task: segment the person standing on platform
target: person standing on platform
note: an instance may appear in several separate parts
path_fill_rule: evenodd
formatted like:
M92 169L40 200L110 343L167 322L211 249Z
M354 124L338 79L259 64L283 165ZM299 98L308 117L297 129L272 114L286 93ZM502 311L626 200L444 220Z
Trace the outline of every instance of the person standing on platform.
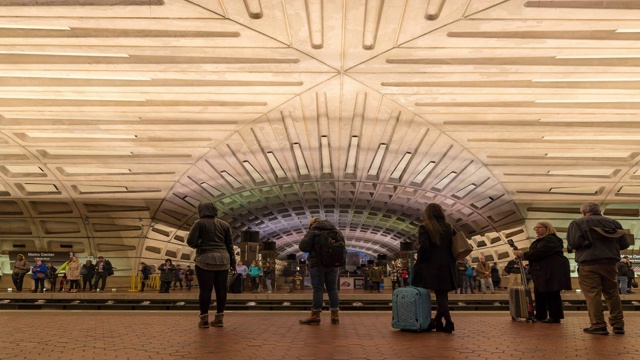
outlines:
M585 298L591 326L583 329L584 333L603 335L608 335L607 324L604 317L602 297L604 296L609 312L609 322L615 334L624 334L624 317L619 293L617 287L617 264L620 258L620 251L628 248L629 244L626 234L619 222L602 215L600 207L597 203L587 202L582 205L580 209L582 217L571 222L567 230L567 237L568 247L575 251L575 260L578 265L578 277L581 291Z
M194 277L194 271L191 267L188 264L184 272L184 279L187 290L189 291L192 289Z
M634 294L636 293L632 290L635 279L635 272L634 267L629 257L630 256L624 256L628 268L627 271L627 289L626 293L629 294Z
M81 268L80 272L82 279L83 284L82 289L83 292L86 291L87 285L89 285L89 291L93 291L93 279L95 275L95 264L94 266L91 260L86 260L85 264Z
M299 249L303 252L308 253L307 261L309 269L313 291L311 314L309 318L303 320L299 320L299 324L310 325L319 325L321 321L320 315L322 311L323 303L323 293L326 288L329 299L329 306L331 313L331 324L339 324L339 294L337 289L339 272L339 267L325 267L320 260L320 255L319 243L323 232L334 232L337 236L339 242L345 243L344 237L334 224L327 220L323 220L318 218L311 218L308 231L304 236L299 245Z
M198 327L202 328L217 327L223 327L223 321L227 298L227 284L230 271L235 272L236 262L231 234L231 226L226 222L217 218L218 208L212 203L199 203L198 208L199 220L195 222L191 228L187 238L187 244L192 248L196 249L195 270L199 286L199 306L200 310ZM216 297L216 312L214 320L209 323L208 314L213 289L215 289Z
M180 265L176 265L176 268L174 272L174 276L172 286L174 291L175 289L176 291L178 284L179 286L182 291L183 286L182 281L184 277L183 270L182 270Z
M456 294L459 294L466 293L463 288L465 275L466 273L467 267L465 259L461 259L460 261L456 262L456 266L458 281L457 285Z
M245 291L245 284L248 273L248 268L239 260L238 259L236 267L236 271L237 273L242 275L241 289L241 293Z
M144 262L140 262L140 271L142 276L141 283L140 292L144 292L144 290L146 286L153 271L151 267Z
M627 294L628 276L627 278L629 266L627 264L627 260L623 256L617 264L617 274L618 290L620 294Z
M448 302L448 293L458 287L457 278L456 261L452 254L452 239L455 234L453 227L446 221L443 208L439 204L429 203L423 213L423 220L418 229L418 257L414 269L415 273L413 281L414 286L429 289L436 294L437 310L435 316L432 320L428 330L434 329L439 332L452 333L455 327L450 314ZM445 324L441 323L444 318Z
M262 291L261 282L263 271L261 267L258 264L256 260L253 260L248 270L252 287L252 291L253 293L257 293Z
M47 265L47 276L50 282L50 291L55 292L57 277L57 272L56 274L57 269L50 261Z
M104 291L106 287L107 279L108 276L113 275L113 267L110 261L105 259L103 256L99 256L95 266L95 274L94 291ZM100 289L97 285L101 283Z
M535 319L544 323L559 323L564 317L562 301L560 291L565 290L571 290L570 268L568 259L563 255L563 242L556 234L555 229L549 221L539 221L534 227L537 237L526 251L515 250L514 254L519 258L529 261L529 272L533 281L535 302Z
M34 286L33 294L38 292L43 293L45 288L44 284L47 277L47 270L48 270L46 265L41 262L43 261L37 258L36 263L31 269L33 274Z
M501 281L500 270L497 263L494 263L491 268L491 278L495 289L499 289L501 285Z
M275 268L271 266L271 263L267 261L263 269L263 275L268 294L272 293L272 283L271 283L275 278Z
M371 286L370 292L373 292L375 290L380 293L381 291L380 287L383 280L383 271L381 267L380 268L377 262L372 265L372 266L369 271L369 279L372 283L372 288Z
M18 254L15 262L14 262L12 274L12 279L16 292L21 292L23 289L24 278L26 274L30 271L30 267L28 262L23 254Z
M522 261L519 257L515 257L515 258L509 261L505 267L505 271L509 276L509 287L516 286L524 286L523 282L521 269Z
M401 279L400 276L400 268L399 268L397 260L393 261L389 269L389 278L391 282L392 286L392 292L395 291L396 287L401 287L400 284Z
M491 294L495 294L495 291L491 276L491 269L489 263L487 263L485 257L481 256L480 258L480 262L477 264L476 269L480 283L482 293L486 295L486 288L488 284Z
M68 263L66 271L67 277L70 282L70 288L69 293L73 293L77 292L80 288L79 282L80 280L80 275L81 265L77 257L73 256Z
M173 264L171 259L167 258L164 263L159 266L158 269L160 272L160 288L159 293L170 293L171 284L174 279L176 268Z
M463 288L464 294L468 294L469 289L472 294L475 294L475 288L474 271L474 267L471 266L471 261L468 257L466 260L466 267L465 272L464 283Z

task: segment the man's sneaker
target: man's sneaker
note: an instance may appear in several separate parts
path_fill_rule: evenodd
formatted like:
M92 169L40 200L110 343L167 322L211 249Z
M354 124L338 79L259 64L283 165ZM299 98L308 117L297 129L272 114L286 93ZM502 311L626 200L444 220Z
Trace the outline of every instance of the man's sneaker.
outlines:
M625 331L623 327L613 327L613 333L616 334L625 334Z
M596 327L589 327L583 329L583 332L591 334L604 335L608 335L609 333L606 327L594 328Z

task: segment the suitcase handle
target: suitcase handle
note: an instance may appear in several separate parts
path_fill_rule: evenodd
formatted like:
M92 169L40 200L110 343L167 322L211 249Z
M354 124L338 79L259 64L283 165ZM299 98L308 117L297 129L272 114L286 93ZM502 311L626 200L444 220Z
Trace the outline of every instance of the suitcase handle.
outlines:
M415 266L414 259L415 255L416 257L417 251L411 251L409 254L409 286L412 286L413 277L414 273L414 264Z

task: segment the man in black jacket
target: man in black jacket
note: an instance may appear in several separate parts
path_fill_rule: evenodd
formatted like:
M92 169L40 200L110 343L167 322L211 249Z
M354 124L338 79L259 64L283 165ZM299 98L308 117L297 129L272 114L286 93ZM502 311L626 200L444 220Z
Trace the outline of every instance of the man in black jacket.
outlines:
M591 326L582 330L586 333L604 335L609 334L603 312L602 295L604 297L609 309L609 321L615 334L624 334L624 318L617 284L617 264L620 259L620 251L630 247L626 234L618 221L602 216L600 207L597 203L589 202L582 205L580 210L584 216L571 222L567 230L567 237L568 247L576 251L575 260L579 266L578 277L581 290L585 298L589 315Z
M505 267L505 271L509 276L509 287L516 286L523 286L521 267L521 259L517 257L508 262Z

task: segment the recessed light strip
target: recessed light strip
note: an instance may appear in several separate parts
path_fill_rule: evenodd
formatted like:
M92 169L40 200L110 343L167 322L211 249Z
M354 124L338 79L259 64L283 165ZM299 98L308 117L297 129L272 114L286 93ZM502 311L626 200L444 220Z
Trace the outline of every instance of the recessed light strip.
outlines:
M383 143L381 143L378 148L378 149L370 166L368 173L368 175L373 176L377 176L383 159L386 152L387 146L387 144Z
M5 25L0 24L0 29L17 29L38 30L53 30L68 31L72 30L68 27L66 26L54 26L32 25L15 25L3 24Z
M351 139L351 143L350 143L348 152L346 168L345 172L348 174L354 174L355 172L357 158L358 152L358 143L359 139L358 136L352 136Z
M128 54L108 53L83 53L61 52L31 52L9 51L0 51L0 55L34 55L57 56L67 56L90 57L109 57L128 58L129 56Z
M390 178L398 181L404 172L412 156L412 152L406 152L390 176Z

